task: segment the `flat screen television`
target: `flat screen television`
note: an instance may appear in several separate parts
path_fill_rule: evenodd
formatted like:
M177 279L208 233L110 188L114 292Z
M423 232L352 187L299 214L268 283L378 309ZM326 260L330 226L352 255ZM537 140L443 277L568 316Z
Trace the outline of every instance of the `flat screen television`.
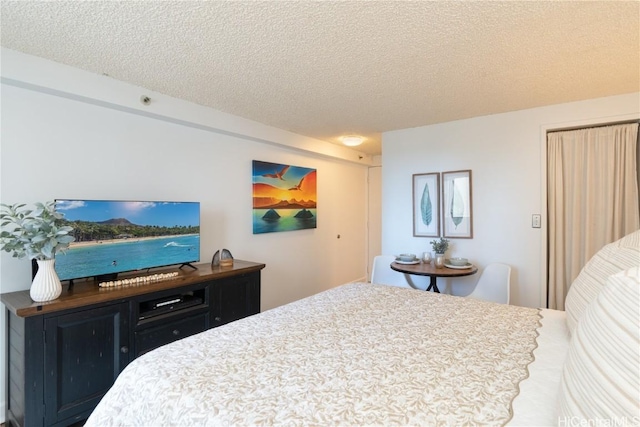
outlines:
M57 199L55 209L64 215L63 223L72 227L75 240L65 252L56 254L55 268L60 280L70 280L93 277L99 280L113 280L118 273L155 268L177 264L190 265L200 260L200 202L140 201L83 200Z

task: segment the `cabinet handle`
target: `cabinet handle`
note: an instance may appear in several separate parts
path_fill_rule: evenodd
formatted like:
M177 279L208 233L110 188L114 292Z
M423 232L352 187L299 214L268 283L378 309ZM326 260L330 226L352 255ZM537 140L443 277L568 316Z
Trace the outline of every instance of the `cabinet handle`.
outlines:
M120 349L121 353L125 354L128 353L129 350L127 346L122 346Z
M172 331L172 332L174 336L178 336L180 333L180 331L176 329Z
M221 321L221 317L219 316L218 316L213 320L217 321Z

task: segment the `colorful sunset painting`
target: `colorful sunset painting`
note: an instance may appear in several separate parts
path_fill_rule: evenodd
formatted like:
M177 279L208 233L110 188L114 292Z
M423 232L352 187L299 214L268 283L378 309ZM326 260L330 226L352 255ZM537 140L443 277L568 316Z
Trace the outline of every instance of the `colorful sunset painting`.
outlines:
M259 161L253 160L253 233L256 234L316 228L317 224L317 210L316 169Z

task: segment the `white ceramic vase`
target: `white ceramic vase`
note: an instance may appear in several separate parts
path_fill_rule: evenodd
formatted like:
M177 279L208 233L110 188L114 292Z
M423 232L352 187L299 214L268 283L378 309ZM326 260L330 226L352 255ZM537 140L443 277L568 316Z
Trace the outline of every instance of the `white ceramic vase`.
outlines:
M38 266L38 270L33 280L30 290L30 296L33 301L38 302L44 302L53 300L59 297L62 291L61 283L54 267L55 259L51 259L49 260L36 260Z

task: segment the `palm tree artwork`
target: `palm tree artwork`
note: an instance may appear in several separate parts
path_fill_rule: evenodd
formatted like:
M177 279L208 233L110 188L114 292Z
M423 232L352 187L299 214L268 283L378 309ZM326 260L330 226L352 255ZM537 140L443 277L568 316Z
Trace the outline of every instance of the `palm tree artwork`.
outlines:
M423 223L428 226L431 224L433 218L432 213L432 204L428 185L425 185L422 196L420 205L421 209L421 218Z
M460 171L443 172L443 213L445 217L443 225L443 234L445 237L468 238L473 238L472 209L472 187L471 170L458 170Z
M458 188L455 179L451 181L451 192L452 196L451 200L450 213L452 221L454 223L456 230L458 226L459 226L463 219L465 207L464 201L463 197Z
M439 173L420 173L418 174L413 174L412 198L413 204L413 235L417 237L435 237L439 236L440 220L440 196Z

